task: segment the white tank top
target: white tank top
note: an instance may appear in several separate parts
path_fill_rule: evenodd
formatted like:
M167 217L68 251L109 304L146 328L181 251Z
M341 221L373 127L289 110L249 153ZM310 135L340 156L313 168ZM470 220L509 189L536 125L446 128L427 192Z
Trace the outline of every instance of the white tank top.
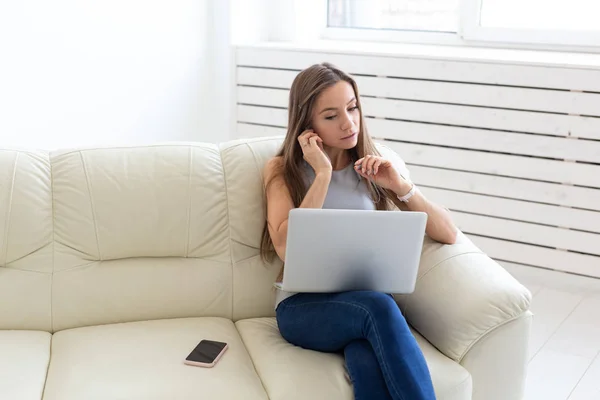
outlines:
M370 195L367 185L355 171L353 161L348 166L341 170L333 171L332 176L322 209L343 209L366 210L375 210L375 205ZM277 289L275 306L275 310L280 302L296 294L293 292L288 292L281 290L281 282L276 282L275 286ZM315 177L314 171L306 161L304 166L307 176L307 189L311 185Z

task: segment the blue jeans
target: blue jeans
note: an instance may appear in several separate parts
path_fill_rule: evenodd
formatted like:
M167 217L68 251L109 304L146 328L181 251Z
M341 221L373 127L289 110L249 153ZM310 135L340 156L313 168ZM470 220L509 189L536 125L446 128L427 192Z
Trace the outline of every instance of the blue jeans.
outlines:
M424 357L401 312L391 295L372 291L354 291L338 293L300 293L286 299L279 304L276 311L278 326L283 337L290 343L308 349L325 352L344 352L348 371L354 387L355 399L428 400L435 399L431 378Z

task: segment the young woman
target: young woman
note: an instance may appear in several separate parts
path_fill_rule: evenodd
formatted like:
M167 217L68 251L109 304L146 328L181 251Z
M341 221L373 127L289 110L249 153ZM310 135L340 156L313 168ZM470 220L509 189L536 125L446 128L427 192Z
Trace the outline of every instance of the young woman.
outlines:
M456 237L456 229L447 210L429 201L402 175L398 165L380 155L367 131L362 113L357 85L350 76L328 63L312 65L297 75L290 90L288 129L282 148L277 155L267 163L264 172L266 186L267 216L260 253L267 259L275 253L285 261L288 213L293 208L331 208L392 210L397 206L400 210L422 211L428 214L426 232L432 239L452 245ZM398 399L408 400L435 399L430 374L422 353L392 295L371 291L356 291L337 293L290 293L278 290L276 308L278 327L283 337L292 344L317 351L330 352L343 351L356 399ZM378 232L360 232L372 236ZM282 271L277 282L284 276Z

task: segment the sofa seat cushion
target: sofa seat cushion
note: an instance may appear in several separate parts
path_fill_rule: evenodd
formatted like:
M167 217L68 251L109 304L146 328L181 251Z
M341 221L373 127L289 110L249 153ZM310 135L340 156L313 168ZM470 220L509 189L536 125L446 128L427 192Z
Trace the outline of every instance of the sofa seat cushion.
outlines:
M42 398L50 356L51 334L47 332L35 331L0 330L0 399L38 400Z
M345 374L344 360L342 355L317 352L301 348L290 344L280 335L275 318L258 318L236 321L236 326L252 358L257 371L271 400L320 399L353 399L353 390ZM437 400L471 400L472 384L470 373L460 365L443 355L421 336L413 331L424 354L431 372Z
M52 354L44 396L44 400L118 400L211 399L268 399L250 358L232 321L224 318L204 317L136 322L77 328L55 333L52 343ZM185 365L183 361L190 352L203 339L222 341L229 344L228 350L212 369Z

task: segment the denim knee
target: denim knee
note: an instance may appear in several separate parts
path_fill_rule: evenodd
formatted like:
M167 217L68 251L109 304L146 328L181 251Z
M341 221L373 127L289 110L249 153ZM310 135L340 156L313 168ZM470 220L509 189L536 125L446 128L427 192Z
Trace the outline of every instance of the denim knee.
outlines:
M381 292L371 291L361 292L361 295L357 296L357 300L366 310L369 313L370 317L376 320L389 321L391 320L396 323L404 323L406 322L398 306L392 296Z

